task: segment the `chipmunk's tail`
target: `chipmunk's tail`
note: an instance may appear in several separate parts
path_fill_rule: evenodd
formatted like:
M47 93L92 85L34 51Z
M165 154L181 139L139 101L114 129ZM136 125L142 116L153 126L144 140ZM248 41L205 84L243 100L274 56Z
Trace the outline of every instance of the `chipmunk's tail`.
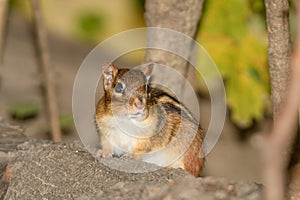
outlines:
M184 156L184 169L196 177L199 177L201 173L203 166L204 166L205 158L202 154L203 154L203 151L202 146L205 134L203 130L199 127L198 131L190 147L187 151Z

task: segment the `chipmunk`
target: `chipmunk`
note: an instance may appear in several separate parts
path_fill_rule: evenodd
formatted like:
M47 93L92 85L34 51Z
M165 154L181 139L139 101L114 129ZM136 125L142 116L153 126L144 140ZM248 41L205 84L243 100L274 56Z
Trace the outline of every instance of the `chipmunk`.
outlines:
M188 109L172 95L164 89L162 89L149 82L153 67L153 64L146 65L140 70L119 69L112 64L107 63L102 66L103 76L104 95L99 101L96 108L96 125L99 131L100 143L102 147L102 156L109 156L113 154L120 156L131 155L135 158L169 168L182 168L198 178L203 167L205 158L201 156L202 152L202 145L205 134Z

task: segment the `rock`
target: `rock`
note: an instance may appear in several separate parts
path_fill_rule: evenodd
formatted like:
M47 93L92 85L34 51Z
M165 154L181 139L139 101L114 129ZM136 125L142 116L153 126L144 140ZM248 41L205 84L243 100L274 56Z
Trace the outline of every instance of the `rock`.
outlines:
M1 174L0 175L0 197L7 200L14 199L93 199L150 199L148 200L162 199L167 200L172 199L199 199L203 200L218 199L261 199L261 187L255 183L231 181L225 178L208 177L200 178L195 178L181 169L159 169L151 172L143 173L131 173L112 169L97 160L83 147L79 141L68 143L55 143L50 141L34 140L27 140L13 146L7 145L7 150L0 155L7 160L0 165ZM122 163L130 167L130 165L148 167L153 167L152 165L138 161L123 162L127 160L122 160ZM118 158L108 158L110 162L121 162Z
M17 126L11 125L0 119L0 151L5 152L13 151L16 150L16 146L26 141L27 139L25 135L24 134L23 135L24 131L21 127Z

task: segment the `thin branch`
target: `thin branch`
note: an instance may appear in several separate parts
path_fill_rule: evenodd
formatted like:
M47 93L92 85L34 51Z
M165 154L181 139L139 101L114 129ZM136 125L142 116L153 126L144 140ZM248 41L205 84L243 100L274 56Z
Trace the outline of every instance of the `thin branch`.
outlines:
M269 135L266 135L263 145L262 152L262 157L263 169L262 174L265 187L265 197L269 200L282 200L286 198L285 194L286 186L286 171L289 158L289 152L291 148L291 145L296 133L295 128L298 121L298 109L300 102L300 29L299 22L300 24L300 14L299 3L298 1L297 10L297 34L294 51L291 62L291 68L290 81L288 87L287 94L275 122Z
M8 0L0 0L0 62L2 62L3 55L4 41L5 37L4 36L5 34L5 30L7 18L8 4Z
M31 0L31 4L33 15L33 21L37 38L37 50L40 61L41 70L43 74L44 80L44 84L46 91L46 101L49 117L52 137L53 141L61 141L61 131L59 121L59 113L57 104L56 99L54 75L53 69L51 68L50 61L48 46L47 41L47 36L43 21L42 20L42 16L40 7L39 0Z

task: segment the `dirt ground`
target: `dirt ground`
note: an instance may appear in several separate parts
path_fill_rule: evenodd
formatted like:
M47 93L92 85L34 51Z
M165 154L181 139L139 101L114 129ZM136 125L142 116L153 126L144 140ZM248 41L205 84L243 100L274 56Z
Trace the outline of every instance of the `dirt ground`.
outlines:
M26 135L31 138L49 139L49 135L45 134L45 130L47 126L43 108L38 118L29 120L25 122L15 121L8 116L8 106L15 102L20 102L26 100L36 101L42 109L43 102L40 90L40 83L41 77L39 73L31 34L30 25L19 16L15 15L10 15L9 24L5 46L4 59L0 71L2 78L0 86L0 115L8 121L15 124L21 124L26 130ZM217 144L213 150L208 156L204 172L204 176L211 176L226 177L236 180L247 180L261 183L259 157L258 153L251 144L251 139L241 141L238 136L238 131L234 125L227 119L221 136ZM57 90L59 106L61 113L72 114L72 89L75 76L82 62L92 48L58 36L50 33L49 38L51 61L55 69ZM74 129L75 132L63 135L63 141L70 141L79 139ZM201 103L201 112L206 113L210 112L210 103L204 100ZM203 127L206 127L209 122L205 115L201 115L201 122Z

